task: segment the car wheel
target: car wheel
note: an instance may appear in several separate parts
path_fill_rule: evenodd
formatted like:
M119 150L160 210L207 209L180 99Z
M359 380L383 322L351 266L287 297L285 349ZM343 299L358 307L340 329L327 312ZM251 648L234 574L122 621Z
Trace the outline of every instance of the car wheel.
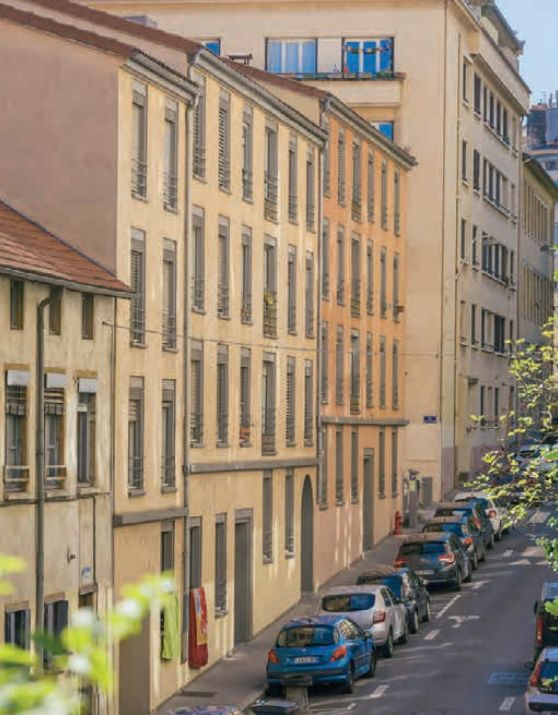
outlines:
M495 538L494 533L492 533L490 539L490 540L487 546L488 549L493 549L495 545Z
M486 549L487 548L483 547L480 558L479 559L480 562L485 562L486 560Z
M383 647L382 651L385 658L392 658L394 650L394 646L393 635L392 631L390 629L386 642Z
M405 617L404 621L403 632L401 636L399 637L398 642L399 645L403 645L407 643L408 641L409 630L407 620Z
M429 599L426 604L425 612L423 618L423 622L427 623L430 622L431 618L431 607Z
M409 629L410 633L415 634L418 632L419 628L419 619L418 614L416 610L414 610L411 617L409 625Z
M364 676L368 678L372 678L376 675L377 659L377 653L375 647L370 656L370 666L368 672Z
M342 687L341 692L347 694L352 694L354 691L354 666L352 662L351 662L348 670L346 683Z
M475 551L471 559L471 566L473 570L477 570L478 568L478 557L476 551Z
M471 563L468 560L467 564L468 570L467 576L463 580L468 583L472 581L473 579L473 571Z
M462 587L462 576L460 571L458 568L456 577L454 583L454 589L457 591L461 591Z

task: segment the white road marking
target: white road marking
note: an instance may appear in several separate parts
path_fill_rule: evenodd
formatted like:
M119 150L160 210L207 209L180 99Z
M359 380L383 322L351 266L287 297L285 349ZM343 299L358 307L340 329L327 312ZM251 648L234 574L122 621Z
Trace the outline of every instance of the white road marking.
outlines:
M537 511L534 515L531 520L531 523L540 524L544 524L550 515L550 511Z
M482 580L484 581L476 581L470 584L464 584L471 590L476 591L480 590L483 586L489 583L489 581Z
M459 594L455 596L436 614L435 619L440 619L457 601L457 600L461 598L461 594Z
M465 622L475 620L480 620L480 616L476 615L472 615L468 616L449 616L448 619L454 621L452 628L456 629L461 627Z
M385 684L386 685L381 685L376 688L368 697L368 699L376 699L382 697L389 688L389 685Z
M430 631L426 636L425 634L424 640L429 641L433 640L434 639L439 635L440 631L439 629L437 629Z
M522 557L527 558L541 558L544 554L544 550L539 546L533 546L525 549L521 554Z
M507 712L511 711L512 708L516 699L515 697L506 697L500 706L499 710L503 712Z
M502 555L504 558L508 558L512 555L514 550L512 549L508 549L504 551Z
M523 565L530 565L530 562L526 559L522 559L511 563L510 565L518 566Z
M353 702L349 704L346 709L348 711L353 710L356 706L356 704L357 703Z

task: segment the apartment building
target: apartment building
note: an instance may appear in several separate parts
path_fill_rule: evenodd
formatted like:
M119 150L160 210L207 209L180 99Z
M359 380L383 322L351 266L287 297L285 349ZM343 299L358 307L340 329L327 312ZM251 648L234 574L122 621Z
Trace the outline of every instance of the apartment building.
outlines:
M479 469L482 452L498 442L499 432L470 419L481 410L499 411L513 397L501 335L515 333L519 189L520 179L520 124L528 108L529 90L519 75L518 58L523 48L493 0L463 0L385 3L381 0L372 0L352 6L308 1L281 4L247 0L228 7L219 2L188 0L168 6L147 2L97 0L92 4L120 15L140 14L166 29L195 38L224 55L252 55L254 66L294 77L337 96L415 156L419 164L409 180L409 234L406 326L408 363L406 415L411 422L405 432L405 468L423 477L423 498L438 497ZM474 264L473 245L480 256L483 238L508 261L505 268ZM485 342L480 334L484 314Z
M554 313L554 220L556 204L558 200L558 187L536 158L523 154L523 175L521 193L522 210L521 215L521 238L519 260L519 268L520 274L518 307L519 333L524 340L533 345L540 344L543 340L542 330Z
M98 441L104 446L98 476L111 521L112 534L91 525L93 501L77 500L90 529L97 528L104 540L100 562L109 561L107 577L118 597L125 584L165 570L174 570L178 592L183 599L183 538L186 509L182 475L184 434L183 422L185 359L182 347L184 275L185 258L186 114L197 89L187 79L128 43L15 8L1 6L0 21L2 67L17 67L17 72L0 73L1 92L11 100L0 120L4 172L1 191L13 206L31 216L80 254L85 254L130 286L132 300L119 302L113 312L99 310L95 328L104 353L103 374L99 376ZM122 645L116 661L120 671L120 689L109 711L123 713L149 709L176 690L182 678L179 652L162 650L169 623L153 612L137 640ZM72 354L81 346L79 338L80 296L67 299L60 322L63 339L48 337L59 348L49 356L49 365L58 374L64 368L66 380L49 378L48 386L63 393L53 408L54 414L64 414L64 384L73 411L90 400L86 394L78 404L76 372L96 370L93 351ZM50 548L75 571L76 546L67 549L60 537L60 520L47 537ZM71 417L67 452L70 494L75 493L75 417ZM71 510L63 517L70 525Z
M41 628L56 636L67 623L69 611L87 605L103 615L112 602L112 519L111 486L114 478L111 426L114 417L110 397L114 380L112 331L117 297L128 297L128 287L100 266L0 200L0 323L4 337L0 351L2 386L0 393L0 451L3 467L1 500L2 516L0 552L24 558L27 570L13 579L14 592L0 598L0 607L5 641L29 649L31 632ZM107 713L107 704L100 693L89 693L92 713ZM39 415L38 389L42 378L44 391L43 415ZM37 360L38 342L43 346L43 375ZM44 455L38 464L37 453ZM40 311L43 328L38 324Z

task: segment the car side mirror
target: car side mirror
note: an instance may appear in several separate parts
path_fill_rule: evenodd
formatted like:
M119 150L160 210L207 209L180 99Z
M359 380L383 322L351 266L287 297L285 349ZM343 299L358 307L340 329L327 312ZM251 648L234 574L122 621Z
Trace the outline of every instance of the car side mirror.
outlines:
M539 602L537 599L534 604L534 613L536 616L539 608Z

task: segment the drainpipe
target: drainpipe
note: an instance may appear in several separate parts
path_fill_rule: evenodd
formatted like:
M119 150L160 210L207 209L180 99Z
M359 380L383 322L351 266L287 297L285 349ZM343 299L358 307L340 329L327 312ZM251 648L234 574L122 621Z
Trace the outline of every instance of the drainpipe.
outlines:
M452 489L456 488L458 462L457 457L457 430L459 393L458 389L459 379L459 368L458 361L459 347L458 342L459 338L458 333L460 329L460 304L458 300L459 288L459 279L461 274L460 251L461 230L460 225L461 204L459 192L460 178L460 172L458 170L455 179L456 213L455 240L454 310L453 363L453 449L453 470ZM459 167L459 162L462 136L461 131L461 114L462 80L459 63L457 69L458 76L457 81L456 114L457 119L456 132L456 167ZM458 37L458 59L462 54L462 38L461 33Z
M36 529L35 540L36 560L35 627L37 632L44 630L44 508L45 492L44 488L45 456L44 411L44 321L45 310L50 305L50 298L46 297L37 305L36 348L36 460L35 464L36 508ZM36 643L38 669L42 670L43 649L40 643Z

